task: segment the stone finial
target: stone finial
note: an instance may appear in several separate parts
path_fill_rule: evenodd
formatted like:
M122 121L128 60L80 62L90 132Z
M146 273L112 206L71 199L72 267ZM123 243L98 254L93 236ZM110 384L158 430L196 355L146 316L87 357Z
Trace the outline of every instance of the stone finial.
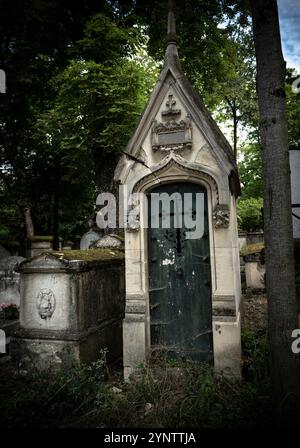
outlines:
M177 41L178 39L176 33L176 21L175 10L176 6L174 0L169 0L168 3L168 31L166 41L167 44L166 55L167 56L175 52L177 53Z

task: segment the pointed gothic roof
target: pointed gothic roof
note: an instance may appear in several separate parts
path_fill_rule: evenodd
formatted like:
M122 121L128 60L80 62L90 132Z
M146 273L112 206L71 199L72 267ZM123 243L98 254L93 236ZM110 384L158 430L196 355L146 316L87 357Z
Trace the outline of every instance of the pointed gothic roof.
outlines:
M201 123L202 130L205 129L210 136L210 146L218 148L219 153L224 155L231 168L229 175L228 174L230 189L236 196L240 195L240 184L236 162L232 148L217 124L205 106L200 96L194 89L189 81L184 74L180 61L177 48L178 38L176 32L175 1L169 0L168 5L169 9L168 16L168 30L166 40L166 49L163 69L131 139L128 144L125 153L132 156L136 156L139 150L137 143L144 127L149 122L149 118L153 112L153 108L162 88L171 73L176 85L192 107L193 108L195 121L197 124L197 114L198 116L198 122Z

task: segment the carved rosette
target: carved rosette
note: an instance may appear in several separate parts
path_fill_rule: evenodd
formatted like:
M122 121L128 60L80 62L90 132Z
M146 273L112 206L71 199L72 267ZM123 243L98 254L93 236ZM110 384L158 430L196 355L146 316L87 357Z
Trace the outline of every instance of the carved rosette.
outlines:
M229 226L230 218L230 213L229 209L227 205L217 205L213 213L213 220L215 229L226 228L230 227Z
M43 288L45 289L41 289L37 297L37 309L39 314L41 318L42 319L46 320L51 318L55 310L56 306L56 301L55 296L52 290L47 288Z

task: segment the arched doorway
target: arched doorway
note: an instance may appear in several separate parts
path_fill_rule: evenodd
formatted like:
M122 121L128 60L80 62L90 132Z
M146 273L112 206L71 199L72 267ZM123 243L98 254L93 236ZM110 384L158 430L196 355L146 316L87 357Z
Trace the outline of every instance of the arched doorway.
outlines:
M212 326L212 298L208 204L207 191L205 187L197 184L181 182L161 185L152 190L148 195L149 218L148 235L148 258L151 352L165 356L187 359L213 361ZM197 219L202 220L201 236L192 239L188 237L190 229L186 225L185 216L187 212L193 220ZM157 226L153 228L153 213L157 212L153 204L157 204L157 197L167 193L169 198L175 198L169 202L170 207L164 208L159 201L159 218L156 222Z

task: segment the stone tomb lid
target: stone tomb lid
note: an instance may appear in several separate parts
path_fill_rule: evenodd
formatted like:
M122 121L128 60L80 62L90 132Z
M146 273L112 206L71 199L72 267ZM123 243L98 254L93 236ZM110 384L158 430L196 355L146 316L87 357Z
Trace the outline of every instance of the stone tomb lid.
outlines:
M75 250L69 250L53 252L45 252L21 263L18 270L23 273L38 272L43 272L56 270L60 272L77 271L83 271L91 269L96 266L99 265L119 264L124 262L124 251L119 249L111 248L105 248L101 249Z

